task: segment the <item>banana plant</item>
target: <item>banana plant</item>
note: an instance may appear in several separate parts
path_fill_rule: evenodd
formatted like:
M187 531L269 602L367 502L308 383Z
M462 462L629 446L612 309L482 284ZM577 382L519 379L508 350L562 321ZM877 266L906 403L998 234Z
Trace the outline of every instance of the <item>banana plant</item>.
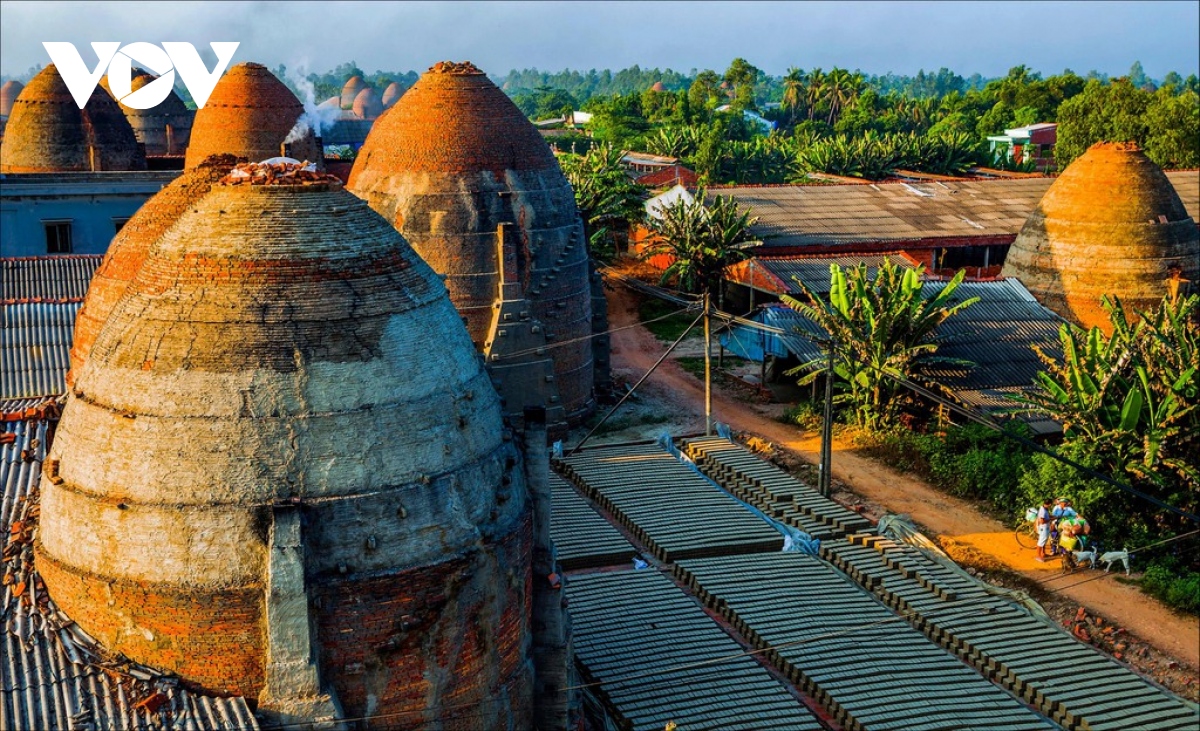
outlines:
M961 360L937 357L936 328L948 318L977 302L979 298L970 298L956 304L950 303L963 278L961 271L937 294L927 297L923 295L922 269L902 269L886 259L872 280L865 265L843 269L835 264L830 267L831 284L828 300L821 298L800 281L796 280L807 300L784 296L784 302L824 331L834 343L834 370L839 391L837 401L853 406L857 424L865 429L878 430L894 426L898 420L900 386L894 379L912 379L934 385L922 377L922 370L933 363L971 365ZM787 373L800 376L799 385L807 385L819 376L826 360L820 356Z

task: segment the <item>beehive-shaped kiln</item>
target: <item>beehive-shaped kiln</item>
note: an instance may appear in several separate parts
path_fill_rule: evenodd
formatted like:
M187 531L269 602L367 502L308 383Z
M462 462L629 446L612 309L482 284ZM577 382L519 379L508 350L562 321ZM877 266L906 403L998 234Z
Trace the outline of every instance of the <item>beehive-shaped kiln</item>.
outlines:
M1154 308L1167 293L1174 266L1184 279L1195 282L1200 278L1200 250L1196 222L1190 218L1173 186L1160 169L1133 143L1097 143L1073 163L1053 183L1023 227L1009 251L1002 275L1016 277L1043 305L1080 326L1112 329L1100 301L1104 294L1120 296L1128 311Z
M11 114L14 104L24 87L19 81L13 80L9 80L0 87L0 117L7 117Z
M102 87L97 86L83 109L79 108L55 67L52 63L40 71L21 92L15 101L5 129L4 145L0 149L0 172L121 171L146 169L145 157L128 122L117 104Z
M195 200L182 188L161 209L181 212L151 248L78 370L43 477L37 566L58 606L107 647L213 691L260 697L260 710L287 707L286 698L333 690L348 717L391 713L366 725L372 728L426 727L467 712L479 728L528 728L530 700L529 646L530 517L517 453L504 435L498 398L440 280L384 219L332 180L287 185L232 183L232 175ZM209 183L194 175L195 190Z
M340 95L340 104L342 109L352 109L355 100L361 92L370 87L360 75L354 75L346 81Z
M136 109L117 102L131 126L138 142L144 144L145 154L152 156L182 155L186 151L189 141L194 112L188 109L173 89L164 101L151 109ZM158 78L143 70L137 70L131 81L131 88L134 93ZM106 75L100 83L112 94Z
M397 102L404 92L404 87L397 82L391 82L386 88L383 93L381 101L384 109L389 109Z
M71 367L66 377L67 386L73 385L75 374L81 369L101 328L141 267L153 245L190 206L209 192L213 184L230 172L237 160L230 154L209 157L194 168L187 170L139 208L115 236L90 283L87 296L76 318L70 355Z
M383 111L383 106L379 98L374 89L368 87L363 89L355 98L352 109L355 114L360 118L366 120L372 120L378 117Z
M216 85L205 106L196 113L185 161L185 167L193 167L209 156L216 154L231 154L253 161L262 161L286 153L289 157L321 163L323 156L311 127L299 128L293 139L289 137L304 111L302 102L265 67L256 63L242 63L231 68Z
M485 353L509 415L519 415L523 406L541 403L551 409L551 419L581 417L593 408L592 306L589 294L588 255L573 192L544 139L506 95L472 64L443 62L434 66L377 121L355 161L348 187L398 228L434 270L446 276L448 289L478 349ZM552 359L552 364L519 363L521 358Z

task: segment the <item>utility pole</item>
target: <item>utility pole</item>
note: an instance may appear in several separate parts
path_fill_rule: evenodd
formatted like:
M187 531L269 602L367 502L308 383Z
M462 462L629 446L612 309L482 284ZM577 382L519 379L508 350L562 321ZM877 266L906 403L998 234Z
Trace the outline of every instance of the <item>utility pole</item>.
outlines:
M710 292L706 289L703 303L704 309L703 313L704 323L705 351L705 412L706 436L712 436L712 408L711 367L711 339Z
M835 346L835 341L831 339L827 341L828 355L821 439L819 485L819 491L822 496L829 497L831 492L832 433L833 407L834 354Z

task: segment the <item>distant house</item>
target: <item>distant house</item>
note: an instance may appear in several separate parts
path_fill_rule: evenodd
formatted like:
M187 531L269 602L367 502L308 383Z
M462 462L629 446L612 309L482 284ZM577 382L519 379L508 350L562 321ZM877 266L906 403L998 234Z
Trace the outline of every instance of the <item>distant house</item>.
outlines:
M768 134L772 131L776 129L776 123L765 118L755 112L748 110L743 110L742 114L746 120L755 124L764 134ZM732 109L731 105L726 104L720 106L715 109L716 112L727 112Z
M989 136L990 150L994 156L1003 153L1008 160L1018 163L1033 160L1039 170L1046 170L1054 167L1054 147L1056 143L1057 123L1039 123L1033 125L1005 130L1004 134Z
M683 186L687 188L695 188L699 183L699 177L696 172L681 164L674 164L651 172L637 175L636 182L652 190L665 190L675 186Z
M647 153L631 151L625 151L621 159L621 163L628 171L638 174L652 173L679 164L679 158L655 155Z

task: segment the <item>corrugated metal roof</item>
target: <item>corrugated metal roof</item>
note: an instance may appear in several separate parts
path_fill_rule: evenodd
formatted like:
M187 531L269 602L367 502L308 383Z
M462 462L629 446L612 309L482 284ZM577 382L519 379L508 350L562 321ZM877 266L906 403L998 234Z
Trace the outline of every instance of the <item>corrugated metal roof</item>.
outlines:
M37 302L6 303L0 304L0 320L3 326L3 334L0 338L0 399L13 399L62 394L65 390L65 376L69 366L69 353L72 342L75 318L82 305L80 301L58 303Z
M830 265L834 264L844 268L863 264L867 266L869 276L873 279L879 267L887 260L901 269L915 269L918 265L899 252L890 254L812 258L789 257L785 258L760 257L753 260L755 267L762 267L787 285L789 294L798 295L802 292L793 279L799 279L813 292L824 295L828 294L830 286Z
M875 241L1016 235L1055 179L1040 177L1020 179L946 181L860 185L735 186L708 190L709 198L718 195L732 198L760 219L752 231L768 247L845 244ZM1200 217L1200 187L1197 171L1175 171L1166 173L1193 219Z
M817 731L823 727L804 705L709 617L698 603L657 571L651 570L608 572L568 577L566 588L570 601L575 655L589 681L601 681L600 694L625 728L660 731L673 721L681 729L712 729L756 731L771 728ZM691 665L685 674L655 673L667 667Z
M69 256L19 257L0 258L0 300L9 301L39 298L49 300L82 300L86 294L90 282L103 257L99 255L73 255Z
M0 445L0 540L6 541L3 571L13 576L0 598L0 729L51 729L65 731L156 731L163 728L184 731L257 731L258 725L245 699L203 696L183 689L175 679L109 654L60 611L44 590L34 567L32 544L37 520L30 512L37 502L37 488L48 443L48 421L23 421L0 424L1 429L16 436L12 443Z
M940 326L937 339L940 345L936 356L971 361L975 366L934 365L926 368L925 373L954 391L966 404L990 409L1011 409L1016 405L1002 395L1031 389L1036 374L1043 366L1031 346L1037 345L1048 355L1056 357L1061 354L1058 332L1063 322L1057 315L1041 306L1015 278L999 280L962 283L951 300L956 303L978 295L980 301L964 309ZM785 305L774 304L763 307L753 315L753 320L783 330L784 334L774 334L735 324L719 337L723 346L739 357L761 361L764 353L779 358L793 355L804 363L823 357L821 348L797 329L819 340L827 335L817 325ZM945 281L925 282L926 296L945 287Z

